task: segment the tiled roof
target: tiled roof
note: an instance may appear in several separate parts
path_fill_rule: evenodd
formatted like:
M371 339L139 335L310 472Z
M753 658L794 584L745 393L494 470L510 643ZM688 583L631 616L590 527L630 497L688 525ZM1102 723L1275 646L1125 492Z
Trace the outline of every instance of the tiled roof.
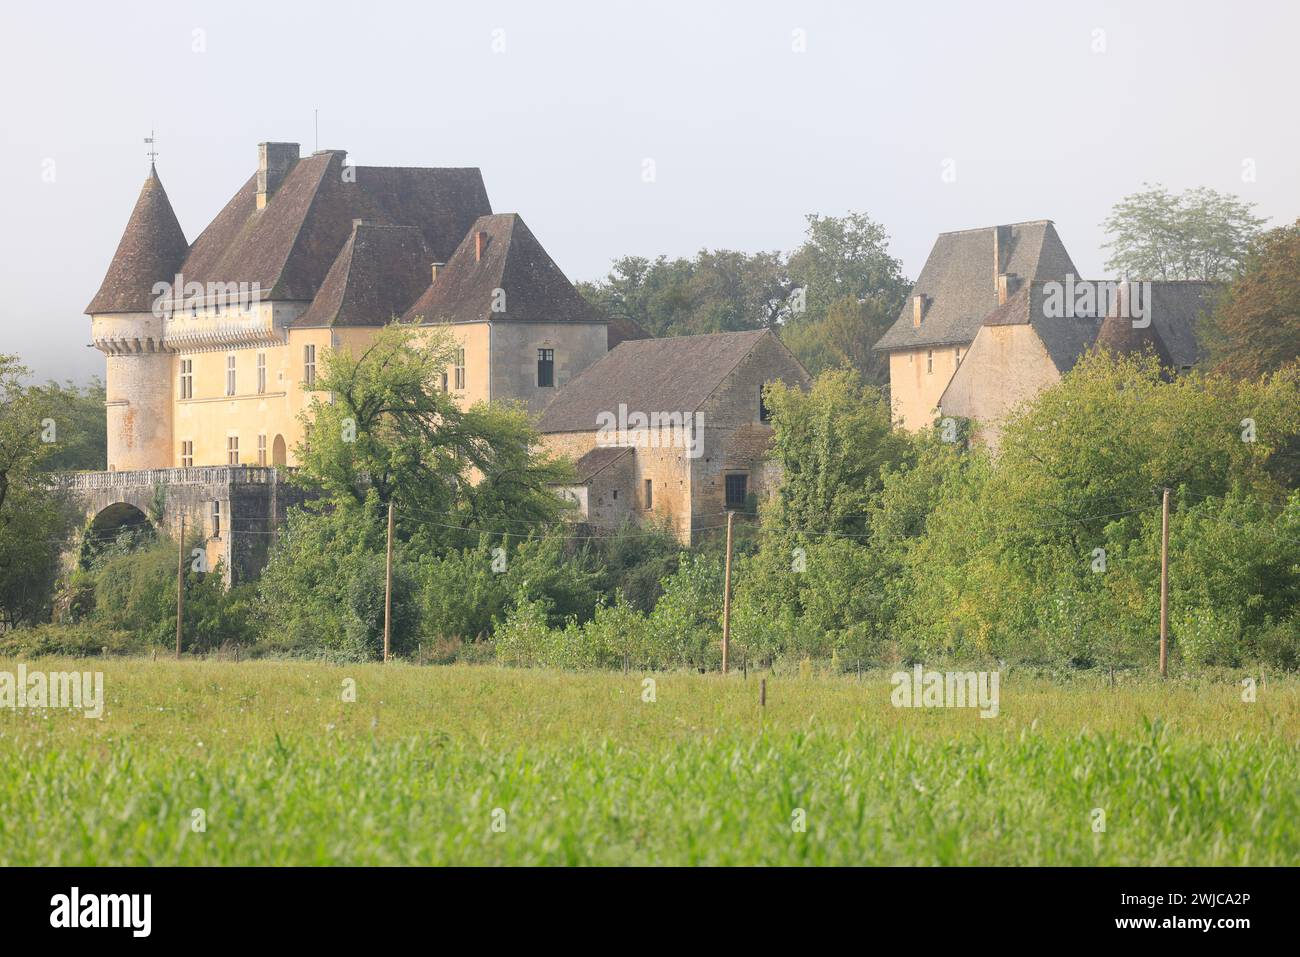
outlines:
M605 468L624 455L632 452L631 446L600 446L590 450L578 459L574 464L577 484L584 484Z
M616 414L621 402L632 412L693 413L764 336L776 337L768 329L738 332L625 341L569 382L546 408L538 425L542 432L597 431L601 412Z
M151 168L101 286L85 310L87 314L150 311L155 297L152 286L159 282L172 282L186 255L188 244L157 173Z
M356 224L330 269L309 308L291 324L296 328L381 325L400 315L425 285L433 257L420 230L412 226L383 226Z
M432 283L407 311L403 319L423 323L457 323L490 320L536 321L605 321L605 317L581 296L517 214L501 214L478 217Z
M1190 367L1204 358L1205 352L1198 338L1198 327L1201 320L1212 308L1223 287L1220 283L1197 281L1151 281L1150 325L1140 329L1134 326L1134 320L1116 308L1105 320L1096 339L1096 347L1123 354L1139 353L1149 349L1155 353L1163 365L1174 368Z
M997 273L1010 274L1021 286L1033 280L1060 278L1077 272L1051 221L1044 220L940 234L896 322L873 348L882 351L937 345L962 344L971 342L986 316L998 306ZM920 326L914 325L912 296L925 295L926 303Z
M432 261L446 260L475 219L491 210L479 170L470 168L416 168L346 167L344 151L323 151L293 162L262 211L256 208L257 176L250 177L195 241L179 269L186 282L258 282L263 296L272 299L307 300L313 299L350 235L356 218L378 226L410 226L420 230ZM427 281L429 263L421 264L421 281Z

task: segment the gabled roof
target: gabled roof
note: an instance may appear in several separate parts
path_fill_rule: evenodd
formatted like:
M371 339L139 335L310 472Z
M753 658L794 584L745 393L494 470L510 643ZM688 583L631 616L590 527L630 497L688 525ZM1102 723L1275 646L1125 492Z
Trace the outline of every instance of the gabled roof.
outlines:
M632 452L632 446L599 446L592 449L579 458L574 464L577 484L585 484L600 472L624 455Z
M651 338L650 334L638 323L628 317L615 317L610 319L607 329L607 348L611 350L624 341Z
M1149 325L1143 328L1136 327L1129 311L1125 313L1122 300L1103 323L1096 341L1097 348L1123 354L1139 353L1151 349L1164 366L1176 369L1192 366L1204 358L1205 351L1198 339L1197 329L1202 317L1211 310L1224 284L1204 281L1150 281Z
M1046 281L1036 281L1026 285L990 314L984 321L984 326L1031 325L1058 371L1063 374L1071 369L1078 360L1094 343L1102 324L1101 312L1091 315L1055 315L1059 310L1047 308Z
M322 151L294 162L262 211L256 209L256 174L248 180L196 240L180 269L187 282L258 282L263 296L271 299L312 300L350 234L355 219L382 226L411 226L420 230L435 262L447 258L475 219L491 210L479 170L470 168L397 168L345 167L345 151ZM428 262L419 271L427 277Z
M693 413L765 336L770 336L784 349L775 335L766 329L738 332L624 341L569 382L544 410L538 427L543 433L597 431L601 413L617 414L619 405L644 413Z
M85 310L87 314L130 312L149 312L156 297L152 287L159 282L172 282L186 255L188 244L155 168L151 167L101 286Z
M456 323L492 320L533 321L607 321L578 292L540 244L519 215L514 213L482 216L475 221L436 278L406 312L404 320L425 323Z
M414 226L382 226L358 223L340 251L308 309L290 324L296 328L381 325L398 316L423 287L433 258L421 231Z
M1077 272L1050 220L1029 222L944 233L940 234L896 322L873 348L882 351L938 345L963 344L972 341L985 317L998 306L997 274L1007 273L1023 285L1034 280L1060 278ZM925 295L926 303L920 327L914 325L912 296Z

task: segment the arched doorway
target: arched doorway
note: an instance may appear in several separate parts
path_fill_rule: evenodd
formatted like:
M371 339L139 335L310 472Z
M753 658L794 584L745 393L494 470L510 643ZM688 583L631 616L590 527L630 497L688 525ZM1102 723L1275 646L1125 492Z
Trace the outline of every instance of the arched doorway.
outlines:
M274 439L272 451L272 464L277 467L282 467L287 465L287 455L286 444L282 435L277 434Z
M144 512L135 506L124 502L117 502L106 507L96 514L87 527L81 545L79 560L82 568L88 568L95 558L111 547L128 551L144 543L153 541L156 536L155 530Z

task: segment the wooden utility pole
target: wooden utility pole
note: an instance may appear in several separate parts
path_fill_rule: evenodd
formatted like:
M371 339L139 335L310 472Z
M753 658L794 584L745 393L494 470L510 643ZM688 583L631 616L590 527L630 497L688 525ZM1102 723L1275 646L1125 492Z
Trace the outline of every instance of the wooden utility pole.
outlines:
M183 580L185 520L182 514L180 522L180 530L178 538L177 594L176 642L175 647L176 660L180 660L182 652L182 634L184 594Z
M383 662L389 662L391 653L391 614L392 592L392 563L394 524L394 502L390 499L388 511L386 562L385 604Z
M734 515L734 511L727 511L726 552L724 586L723 630L722 643L722 673L727 675L728 669L730 614L731 576L732 554L732 534Z
M1170 490L1167 486L1163 491L1162 517L1161 565L1160 604L1160 627L1159 672L1162 677L1167 677L1168 623L1168 559Z

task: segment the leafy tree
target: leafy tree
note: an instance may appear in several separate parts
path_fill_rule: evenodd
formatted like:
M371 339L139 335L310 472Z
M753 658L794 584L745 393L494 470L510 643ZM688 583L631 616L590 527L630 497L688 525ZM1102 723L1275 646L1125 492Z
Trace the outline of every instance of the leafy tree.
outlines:
M557 521L565 506L548 486L562 483L571 475L569 464L537 451L540 436L523 406L484 402L462 410L454 397L441 389L441 378L456 348L448 331L394 324L383 329L358 356L344 350L331 350L323 356L323 373L315 382L318 393L303 416L306 437L297 451L302 465L297 480L320 491L330 506L356 513L373 497L382 512L390 500L397 502L403 540L418 534L430 549L472 545L482 530L504 533L523 525Z
M1160 185L1146 184L1146 190L1129 195L1115 205L1102 226L1112 238L1102 246L1112 251L1105 268L1133 280L1230 280L1239 272L1248 250L1266 220L1253 215L1254 204L1243 202L1235 196L1200 187L1173 194Z
M901 262L888 253L888 235L883 226L861 213L849 213L842 217L807 215L807 235L802 245L789 256L788 269L796 284L806 292L806 310L795 317L795 321L819 322L827 317L834 304L846 299L852 302L879 300L872 308L884 312L891 323L896 317L910 285L902 273Z
M48 618L62 551L67 544L77 518L68 497L52 485L45 468L56 450L50 431L53 407L46 393L23 385L28 372L14 356L0 355L0 623L10 627Z
M607 314L630 317L654 336L686 335L763 328L780 329L786 343L813 374L848 362L870 381L882 384L888 371L869 349L896 317L909 287L898 260L888 254L886 230L863 213L851 213L842 217L808 215L806 240L788 256L779 252L742 253L728 250L702 251L694 257L672 259L629 256L617 259L605 279L578 286L585 297Z
M1293 224L1269 231L1258 240L1247 259L1243 273L1234 280L1207 323L1205 334L1215 368L1231 376L1254 378L1265 372L1275 371L1300 358L1300 220Z
M861 384L849 370L834 370L817 377L808 392L776 382L766 387L765 396L774 427L772 454L783 469L783 481L764 517L771 527L791 532L863 534L866 530L866 513L873 494L881 487L881 469L904 462L912 452L909 438L893 428L890 410L877 390Z
M46 417L54 423L51 453L43 459L41 467L47 471L84 470L103 470L107 468L107 431L104 411L105 391L103 383L96 378L83 388L69 382L60 385L52 381L43 386L31 387L36 400L46 411Z

